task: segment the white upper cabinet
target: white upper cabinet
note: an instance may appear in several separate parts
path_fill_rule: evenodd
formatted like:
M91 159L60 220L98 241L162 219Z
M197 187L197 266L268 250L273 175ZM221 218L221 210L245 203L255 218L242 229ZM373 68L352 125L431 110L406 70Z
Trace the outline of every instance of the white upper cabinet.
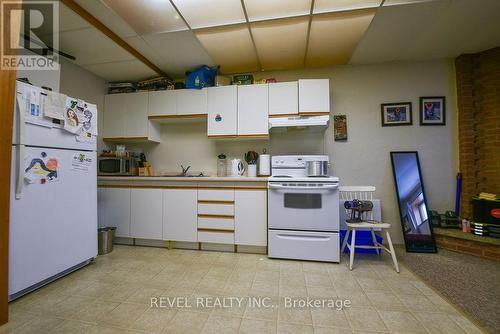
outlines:
M162 189L131 189L131 237L145 239L162 240L162 231L163 227L162 220L163 216Z
M103 138L109 138L124 137L125 131L126 99L123 94L112 94L108 95L105 95L105 104L103 116Z
M234 240L235 244L240 245L265 246L267 245L267 192L260 190L235 190L235 216L234 220L235 228Z
M126 137L147 137L149 124L147 116L148 114L148 92L140 92L136 93L126 94L126 103L125 134Z
M233 85L234 86L229 86L211 87L206 89L207 93L208 128L208 137L232 136L237 136L238 102L238 95L237 86Z
M303 79L298 81L299 103L299 113L306 114L329 113L330 111L329 79Z
M256 85L244 85L238 86L238 136L266 136L269 134L268 115L268 84L260 84Z
M158 124L154 124L148 120L149 96L149 92L139 92L135 93L113 94L105 95L103 132L103 138L106 140L118 140L125 141L129 140L160 141L160 129Z
M292 82L269 83L269 115L298 115L298 81Z
M165 90L163 91L157 91L149 92L149 107L148 116L172 116L177 114L177 109L176 92L178 91L172 90Z
M184 89L180 90L175 90L176 98L176 103L177 115L198 115L207 113L207 89Z
M191 242L197 242L197 189L165 189L163 192L163 240Z

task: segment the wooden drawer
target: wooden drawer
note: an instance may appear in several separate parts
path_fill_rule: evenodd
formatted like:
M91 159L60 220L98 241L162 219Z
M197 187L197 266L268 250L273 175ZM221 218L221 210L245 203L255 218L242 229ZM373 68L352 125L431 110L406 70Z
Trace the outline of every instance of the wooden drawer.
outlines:
M198 189L198 200L201 201L234 201L234 189Z
M214 218L198 217L198 228L215 229L235 230L234 229L234 219L218 218Z
M198 214L215 215L221 215L234 216L234 204L204 203L198 203Z
M227 244L234 244L234 233L230 232L207 231L206 231L198 229L198 242L218 243Z

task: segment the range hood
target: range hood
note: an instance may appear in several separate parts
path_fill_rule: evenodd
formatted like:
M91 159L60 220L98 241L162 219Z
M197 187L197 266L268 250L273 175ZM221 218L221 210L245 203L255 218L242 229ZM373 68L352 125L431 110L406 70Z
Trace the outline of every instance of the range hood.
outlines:
M269 129L278 128L287 128L294 127L298 128L309 127L315 127L325 129L328 127L330 119L330 115L324 115L320 116L305 116L283 117L277 117L269 118Z

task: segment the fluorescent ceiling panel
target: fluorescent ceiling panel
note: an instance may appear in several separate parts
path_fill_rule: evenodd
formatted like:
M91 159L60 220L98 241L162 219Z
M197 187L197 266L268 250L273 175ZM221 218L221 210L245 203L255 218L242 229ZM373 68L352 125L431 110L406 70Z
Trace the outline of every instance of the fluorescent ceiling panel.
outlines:
M314 16L312 21L306 60L306 65L311 67L344 64L348 62L354 50L370 24L375 14L376 9L368 9L350 12L333 13Z
M102 64L98 64L83 66L86 69L100 77L101 77L109 81L133 81L145 79L157 76L159 75L141 62L137 60L129 60L131 61L115 62Z
M309 17L294 18L252 23L251 28L260 61L263 70L277 70L301 67L303 64L306 46L307 36L307 32Z
M361 9L379 7L382 1L383 0L315 0L313 12L315 14L330 12L343 11Z
M75 0L80 6L86 10L104 24L115 33L122 38L136 36L137 34L124 20L103 2L100 0Z
M152 33L170 32L174 31L187 30L188 28L169 0L144 0L140 1L134 0L103 0L106 4L120 16L140 35Z
M244 0L244 2L247 12L248 17L250 22L257 21L280 18L292 17L310 14L311 0Z
M241 23L246 22L242 6L240 0L206 0L202 1L198 0L174 0L175 5L190 26L194 29Z
M233 26L213 28L196 31L196 36L216 64L220 64L222 73L233 73L255 71L259 70L258 62L250 35L249 31L246 25Z

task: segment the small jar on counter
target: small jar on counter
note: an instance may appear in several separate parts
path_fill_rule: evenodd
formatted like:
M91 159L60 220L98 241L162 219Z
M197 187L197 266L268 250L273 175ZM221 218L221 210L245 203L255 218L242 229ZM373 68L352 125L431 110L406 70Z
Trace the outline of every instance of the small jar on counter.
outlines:
M218 154L217 165L217 176L220 177L226 177L227 175L227 162L226 155L222 154L220 154L219 156Z

